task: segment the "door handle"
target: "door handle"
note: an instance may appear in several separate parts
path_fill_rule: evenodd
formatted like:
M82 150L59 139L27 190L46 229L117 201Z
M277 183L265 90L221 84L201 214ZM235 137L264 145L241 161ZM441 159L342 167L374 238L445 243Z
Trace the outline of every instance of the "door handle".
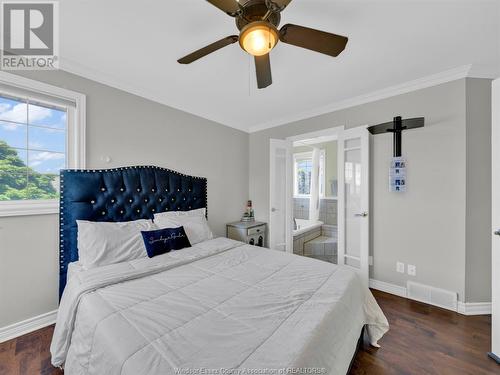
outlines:
M276 208L272 207L271 210L271 212L275 212L278 210Z
M494 230L494 235L500 236L500 229L499 229L495 231Z
M368 213L366 212L361 212L363 213L357 213L353 215L356 217L367 217L368 215Z

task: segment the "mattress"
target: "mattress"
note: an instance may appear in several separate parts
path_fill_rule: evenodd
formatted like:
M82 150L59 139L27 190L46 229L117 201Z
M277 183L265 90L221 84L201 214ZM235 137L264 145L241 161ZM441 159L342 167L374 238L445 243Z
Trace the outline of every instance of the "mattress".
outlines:
M370 292L355 273L347 268L308 258L248 245L225 238L216 238L191 247L152 258L145 258L72 273L62 297L51 348L53 366L64 366L66 374L113 374L274 373L286 370L334 374L345 374L352 358L361 329L366 325L370 341L374 346L388 329L387 320Z

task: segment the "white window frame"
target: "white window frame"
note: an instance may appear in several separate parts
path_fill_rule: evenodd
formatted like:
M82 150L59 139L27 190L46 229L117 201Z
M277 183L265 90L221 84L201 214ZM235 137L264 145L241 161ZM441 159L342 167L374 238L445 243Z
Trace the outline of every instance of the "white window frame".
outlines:
M35 99L37 94L52 97L75 103L75 108L68 111L67 118L67 146L66 150L67 160L67 168L81 169L85 168L86 155L85 156L86 144L86 96L80 93L41 82L0 71L0 84L2 84L25 91L32 92ZM51 200L28 200L0 201L0 217L32 215L55 214L59 212L59 199ZM2 92L8 95L8 91L2 90Z
M293 194L294 198L310 198L310 194L298 194L297 177L297 164L299 160L312 159L312 151L306 152L293 153ZM320 199L325 197L326 181L326 154L325 149L320 149L320 173L321 183L320 188L322 188L319 195Z

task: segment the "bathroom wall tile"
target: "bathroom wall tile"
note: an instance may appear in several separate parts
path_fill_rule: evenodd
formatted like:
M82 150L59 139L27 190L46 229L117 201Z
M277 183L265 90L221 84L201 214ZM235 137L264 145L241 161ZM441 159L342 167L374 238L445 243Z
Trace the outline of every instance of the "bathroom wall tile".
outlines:
M313 255L313 244L309 243L311 242L306 242L304 245L304 249L303 253L306 257L307 256Z
M325 255L337 255L337 243L333 243L333 242L331 243L325 243L324 248Z
M326 216L325 223L329 225L333 225L337 224L337 217L335 213L327 213Z
M294 254L301 255L303 255L304 251L303 246L304 242L303 241L303 237L299 237L301 238L295 239L294 238L293 249Z
M325 254L325 247L324 243L313 243L312 252L313 250L313 255L318 256L326 255Z
M311 232L306 234L304 238L304 242L307 242L313 240L315 238L319 237L321 234L321 230L315 230Z

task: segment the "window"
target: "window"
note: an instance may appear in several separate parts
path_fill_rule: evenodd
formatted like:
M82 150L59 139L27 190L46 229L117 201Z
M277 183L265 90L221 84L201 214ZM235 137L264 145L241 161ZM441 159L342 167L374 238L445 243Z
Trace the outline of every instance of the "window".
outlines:
M8 216L30 214L56 213L58 209L59 187L59 170L65 168L82 168L84 159L84 114L85 101L83 95L20 77L10 75L2 72L0 76L0 216Z
M59 195L59 170L67 167L66 148L67 120L67 109L54 107L24 99L9 97L0 94L0 201L4 201L48 199L57 199Z
M294 197L308 197L311 195L311 191L312 159L312 152L294 153ZM319 183L320 197L324 197L325 187L325 150L320 150Z

